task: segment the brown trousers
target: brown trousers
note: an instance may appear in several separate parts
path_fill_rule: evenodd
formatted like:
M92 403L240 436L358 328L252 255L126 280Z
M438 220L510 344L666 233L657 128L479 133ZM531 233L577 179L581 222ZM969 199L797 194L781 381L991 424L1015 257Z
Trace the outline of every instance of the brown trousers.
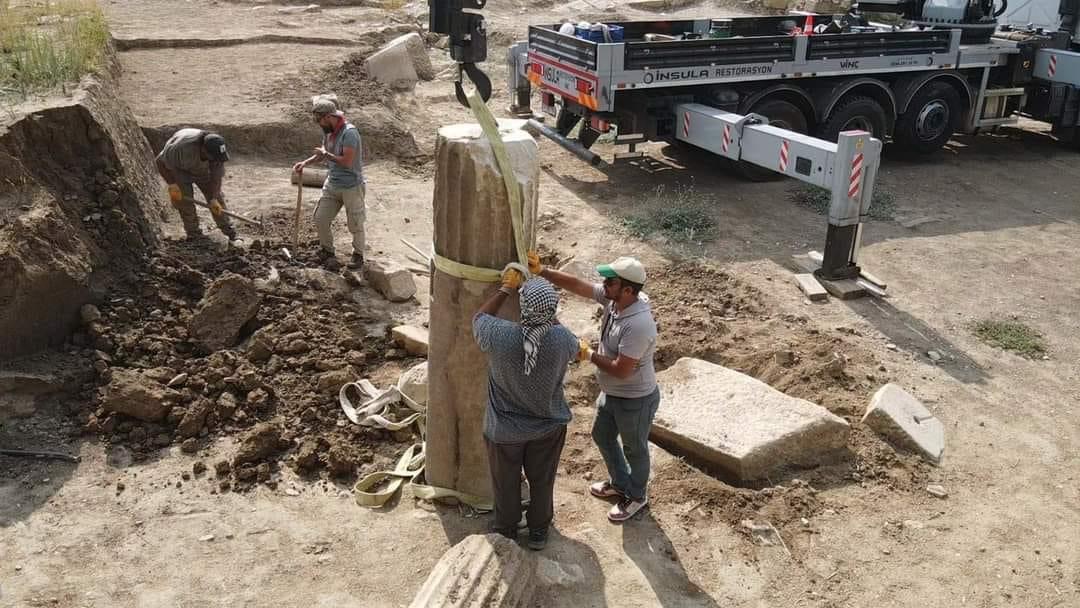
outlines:
M178 184L184 197L194 199L194 186L198 186L208 204L211 200L210 183L208 179L197 179L179 171L174 172L180 177ZM190 236L200 232L199 221L195 205L190 202L182 202L175 205L181 217L185 233ZM232 240L236 235L235 229L231 224L229 217L223 214L214 216L211 212L213 220L221 231ZM219 202L226 208L226 203L223 193L219 193Z
M529 484L530 500L526 515L529 530L546 530L553 519L553 489L558 466L566 435L566 426L562 426L557 430L541 438L520 443L495 443L485 438L485 442L494 493L494 517L493 531L512 538L516 537L521 511L521 473L523 469Z

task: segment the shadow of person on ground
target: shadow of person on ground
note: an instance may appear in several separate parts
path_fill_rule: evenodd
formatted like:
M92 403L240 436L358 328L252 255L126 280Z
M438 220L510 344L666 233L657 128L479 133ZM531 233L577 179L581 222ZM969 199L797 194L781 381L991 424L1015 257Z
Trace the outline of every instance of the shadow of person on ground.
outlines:
M605 577L596 553L590 546L564 535L553 526L549 531L548 543L545 549L533 553L537 562L537 587L532 605L549 607L562 606L575 607L607 607L609 603L605 593Z
M643 574L656 595L659 605L665 608L683 608L688 607L719 608L719 604L709 595L690 579L671 541L664 530L647 509L643 514L623 525L623 547L626 554Z
M595 552L591 547L562 534L557 527L553 526L549 529L548 543L542 551L532 551L526 547L527 534L523 529L516 540L522 551L528 553L528 559L535 560L537 569L536 586L530 606L563 606L577 608L593 606L598 608L609 606L605 596L604 575ZM491 513L481 513L465 505L453 506L439 504L436 510L451 548L472 535L483 535L489 533L492 517Z

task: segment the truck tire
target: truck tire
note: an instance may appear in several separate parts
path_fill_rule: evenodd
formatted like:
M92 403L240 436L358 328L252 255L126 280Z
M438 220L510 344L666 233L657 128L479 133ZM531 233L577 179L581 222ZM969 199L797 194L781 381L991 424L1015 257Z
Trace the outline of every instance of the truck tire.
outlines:
M897 120L892 139L902 154L913 155L923 155L931 153L943 147L952 136L960 120L962 112L962 105L959 93L948 83L938 81L929 83L919 90L909 103L907 109Z
M580 116L567 110L565 107L561 107L557 115L555 129L560 136L567 137L580 120Z
M862 96L854 96L843 100L835 106L821 128L821 137L826 140L834 142L838 140L838 133L849 130L861 130L868 131L874 138L882 139L885 135L888 118L887 113L877 101L871 98Z
M770 125L804 134L808 133L808 126L806 117L798 107L790 102L779 99L767 99L750 108L750 112L764 116L769 119ZM746 179L757 182L770 181L782 178L780 173L743 161L739 161L734 164L738 172Z

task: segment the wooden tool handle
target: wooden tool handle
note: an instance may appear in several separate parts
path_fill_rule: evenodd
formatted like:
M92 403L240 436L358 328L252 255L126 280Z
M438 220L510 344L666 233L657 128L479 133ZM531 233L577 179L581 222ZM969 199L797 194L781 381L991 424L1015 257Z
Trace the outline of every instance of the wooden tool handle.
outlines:
M298 251L299 245L299 226L302 207L303 189L302 175L303 171L301 169L297 182L297 195L294 219L293 240L292 238L294 251Z

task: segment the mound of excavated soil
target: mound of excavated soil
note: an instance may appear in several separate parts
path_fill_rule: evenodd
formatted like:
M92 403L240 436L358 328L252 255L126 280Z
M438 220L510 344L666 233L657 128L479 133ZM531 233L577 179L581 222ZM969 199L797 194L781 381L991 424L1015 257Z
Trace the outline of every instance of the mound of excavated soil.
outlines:
M151 153L128 107L116 96L116 64L110 57L109 69L97 77L87 77L71 98L26 103L16 108L11 119L0 126L0 361L62 342L78 323L80 306L105 294L111 285L139 266L147 251L157 243L162 212Z
M778 314L763 293L720 270L690 262L673 264L654 271L647 291L659 328L656 368L664 369L683 357L693 357L717 363L755 377L786 393L819 404L852 423L847 457L837 463L808 470L793 470L772 481L776 487L738 488L718 480L683 460L674 459L655 464L650 486L651 501L680 510L687 526L702 518L722 517L734 526L745 519L767 519L783 532L800 527L800 520L823 510L816 490L850 483L879 484L906 492L924 488L930 467L913 455L899 454L857 422L875 389L889 380L887 368L879 364L873 354L853 341L854 329L840 328L827 332L817 329L809 318ZM564 461L568 473L593 475L604 468L586 428L569 433ZM597 388L589 372L572 372L567 393L574 404L589 404L596 398Z
M351 424L344 416L336 396L342 383L366 377L382 388L396 381L400 372L418 361L392 344L387 331L393 324L388 306L373 290L349 283L348 278L286 258L279 243L254 242L249 251L215 252L207 242L165 241L148 262L147 270L117 288L100 308L100 319L90 322L73 339L86 347L84 356L95 361L100 389L97 398L86 402L80 414L86 432L99 434L106 442L130 448L135 460L145 459L162 447L177 443L187 452L196 452L219 435L237 436L240 445L231 459L216 464L221 489L242 489L260 481L273 485L276 470L284 460L306 475L349 477L391 465L404 443L417 439L411 431L390 432ZM239 328L238 346L233 338L219 344L206 343L199 324ZM136 410L115 402L118 389L120 396L138 394L155 403ZM237 316L234 307L220 307L218 300L226 293L241 293L247 307ZM311 263L316 246L304 247L301 260ZM249 284L259 290L256 298L249 293Z
M777 314L762 293L722 271L693 264L675 264L659 275L649 290L660 328L656 362L663 369L685 356L706 360L748 374L787 394L819 404L853 424L849 440L850 460L838 467L826 467L798 475L803 479L829 485L844 480L878 479L905 489L921 488L928 467L917 458L896 453L861 424L857 424L874 391L889 380L889 371L872 352L850 338L859 334L856 330L843 327L823 331L809 317Z
M389 87L369 78L365 66L365 60L396 32L407 33L414 30L407 26L394 28L370 37L371 46L349 54L345 59L319 70L282 78L271 83L260 95L260 99L277 103L288 100L295 123L312 129L305 140L317 137L318 133L311 123L310 96L319 93L334 93L351 121L360 129L366 159L395 159L400 163L407 165L425 162L428 158L421 150L395 102L394 93Z

